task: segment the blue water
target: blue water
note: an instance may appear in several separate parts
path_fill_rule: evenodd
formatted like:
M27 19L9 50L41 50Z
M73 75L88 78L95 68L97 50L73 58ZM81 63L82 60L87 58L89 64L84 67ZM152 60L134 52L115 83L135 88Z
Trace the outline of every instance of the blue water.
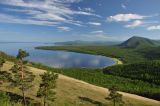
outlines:
M19 49L23 49L29 52L30 56L26 58L28 60L33 62L45 64L45 65L57 68L83 68L81 67L90 68L101 68L115 64L115 61L110 58L102 56L97 55L93 55L80 53L69 52L61 51L57 51L41 50L37 50L33 48L37 46L51 45L52 44L36 43L0 43L0 51L3 51L10 55L15 56L16 56Z

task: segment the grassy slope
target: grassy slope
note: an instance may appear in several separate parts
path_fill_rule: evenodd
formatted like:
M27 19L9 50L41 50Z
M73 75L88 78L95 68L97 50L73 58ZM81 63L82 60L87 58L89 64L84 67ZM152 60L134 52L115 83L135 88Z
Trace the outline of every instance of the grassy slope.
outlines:
M68 77L61 75L59 75L59 78L57 84L57 98L55 102L55 106L95 106L99 105L108 104L105 106L110 106L111 104L111 102L107 100L104 99L108 93L108 90L104 88L95 86L82 81L78 80ZM142 97L130 94L124 93L124 101L125 101L127 106L132 104L132 106L159 106L160 104L160 102ZM34 83L34 87L33 88L28 90L26 94L27 94L27 96L34 99L34 100L39 102L42 101L42 100L36 97L36 92L38 89L39 84L41 80L39 75L42 74L43 74L44 70L39 69L31 67L28 68L36 75L36 78L33 83ZM0 87L0 89L4 90L5 91L9 91L18 94L20 94L20 91L16 89L9 89L5 87ZM2 69L7 71L13 65L11 62L7 62Z

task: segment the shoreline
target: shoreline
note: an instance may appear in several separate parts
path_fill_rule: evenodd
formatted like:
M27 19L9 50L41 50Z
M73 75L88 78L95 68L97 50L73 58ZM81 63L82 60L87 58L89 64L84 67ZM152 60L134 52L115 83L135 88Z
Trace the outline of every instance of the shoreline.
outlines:
M80 51L70 50L56 49L47 49L43 48L35 47L35 49L43 50L56 51L61 51L70 52L79 53L88 54L95 55L104 56L110 58L117 63L113 64L116 65L120 65L124 64L123 61L115 57L112 57L104 55L93 53L88 53L84 51Z
M117 63L114 65L122 65L123 63L124 62L117 58L111 58Z

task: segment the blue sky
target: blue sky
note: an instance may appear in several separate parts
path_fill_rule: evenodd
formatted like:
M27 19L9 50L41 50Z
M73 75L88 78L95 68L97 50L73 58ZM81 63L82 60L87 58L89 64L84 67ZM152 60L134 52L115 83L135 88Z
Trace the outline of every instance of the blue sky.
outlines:
M127 39L132 36L138 36L147 37L153 39L160 39L160 0L0 0L0 41L27 41L46 42L50 42L69 41L74 40L97 41L122 41Z

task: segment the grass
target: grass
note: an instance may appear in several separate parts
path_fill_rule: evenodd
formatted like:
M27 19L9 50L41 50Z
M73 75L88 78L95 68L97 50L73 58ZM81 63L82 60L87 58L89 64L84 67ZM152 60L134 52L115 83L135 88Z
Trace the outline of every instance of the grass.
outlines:
M112 102L108 100L104 99L108 94L108 90L103 88L92 85L79 80L78 80L68 77L61 75L59 75L59 80L58 78L56 92L57 92L56 97L57 97L54 103L54 106L111 106L112 104ZM34 85L35 86L31 88L25 93L27 94L26 96L34 100L32 101L34 102L42 102L42 100L41 98L37 98L36 95L37 89L38 91L39 84L41 81L41 79L39 75L43 74L44 70L39 69L31 67L28 68L34 73L32 74L36 75L36 79L33 81ZM124 96L123 100L126 102L125 106L159 106L159 103L143 100L138 100L138 99L126 96ZM4 84L3 87L1 85L0 89L4 91L8 91L16 94L21 95L21 93L18 89L14 88L15 89L9 89L4 86L8 84ZM12 67L13 63L9 62L7 62L2 69L3 70L7 71ZM16 106L18 106L17 104Z

